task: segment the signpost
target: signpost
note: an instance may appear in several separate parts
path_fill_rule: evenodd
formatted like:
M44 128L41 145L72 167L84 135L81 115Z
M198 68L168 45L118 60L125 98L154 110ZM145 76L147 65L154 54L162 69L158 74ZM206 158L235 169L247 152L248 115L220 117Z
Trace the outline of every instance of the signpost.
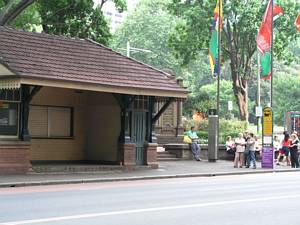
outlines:
M272 108L270 107L265 107L263 110L263 123L262 136L263 140L262 153L262 168L274 168L274 158L273 139L273 115Z
M263 147L262 150L262 160L261 162L262 168L274 168L274 152L273 147Z

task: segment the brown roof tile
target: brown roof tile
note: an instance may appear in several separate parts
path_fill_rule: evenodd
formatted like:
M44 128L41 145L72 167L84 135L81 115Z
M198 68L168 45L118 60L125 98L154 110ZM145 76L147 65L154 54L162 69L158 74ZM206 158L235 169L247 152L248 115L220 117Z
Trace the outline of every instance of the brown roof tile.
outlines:
M115 52L101 45L90 40L86 40L43 34L20 31L0 26L0 59L12 70L22 77L31 76L31 77L88 83L111 86L145 89L156 91L162 90L170 92L171 97L173 92L185 94L186 90L178 85L174 79L166 73Z

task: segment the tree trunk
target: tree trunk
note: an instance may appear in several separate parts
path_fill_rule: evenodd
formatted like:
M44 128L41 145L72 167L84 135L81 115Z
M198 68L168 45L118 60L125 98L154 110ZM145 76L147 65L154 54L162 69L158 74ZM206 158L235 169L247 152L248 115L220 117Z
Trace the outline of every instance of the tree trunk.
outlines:
M250 67L250 61L251 55L247 60L247 62L243 65L242 61L242 57L239 53L239 44L237 43L239 39L236 33L231 31L230 23L227 21L227 26L228 30L224 32L227 38L228 47L227 51L230 58L230 63L232 80L234 96L235 96L238 107L239 108L240 120L244 121L248 121L248 83L246 75L248 70Z
M232 72L233 89L235 98L236 98L236 102L239 108L240 118L243 121L248 121L249 114L248 113L248 84L247 79L246 79L239 75L237 73L235 70L230 71Z
M7 4L5 5L0 13L0 25L3 26L8 24L12 21L24 10L29 6L35 2L35 0L21 0L17 1L13 0L9 0Z
M240 118L243 121L248 121L248 91L239 91L242 90L238 87L234 87L235 96L236 98L237 104L239 108Z

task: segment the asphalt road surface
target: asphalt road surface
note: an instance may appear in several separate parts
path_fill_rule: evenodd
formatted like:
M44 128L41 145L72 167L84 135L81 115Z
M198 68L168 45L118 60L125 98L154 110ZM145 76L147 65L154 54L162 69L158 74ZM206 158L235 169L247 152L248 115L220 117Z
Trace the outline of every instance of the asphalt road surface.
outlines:
M0 189L0 225L38 224L45 225L94 225L98 224L107 225L220 225L300 225L300 172L282 173L199 178L137 181L67 185L61 185L15 188Z

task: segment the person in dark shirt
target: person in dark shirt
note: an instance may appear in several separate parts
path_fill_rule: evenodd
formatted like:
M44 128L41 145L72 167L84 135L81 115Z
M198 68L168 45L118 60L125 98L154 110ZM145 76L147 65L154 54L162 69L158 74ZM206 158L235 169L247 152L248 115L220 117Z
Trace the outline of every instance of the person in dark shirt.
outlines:
M291 136L290 152L291 158L291 167L294 168L299 168L299 164L298 157L299 157L298 152L298 148L299 140L296 134L294 132Z

